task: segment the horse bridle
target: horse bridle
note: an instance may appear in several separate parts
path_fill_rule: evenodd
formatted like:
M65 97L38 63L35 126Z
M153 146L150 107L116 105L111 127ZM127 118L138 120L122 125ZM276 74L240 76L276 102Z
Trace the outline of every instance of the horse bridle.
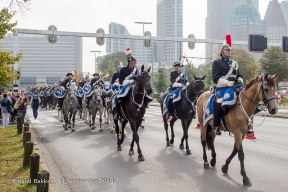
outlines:
M184 98L185 96L189 102L192 103L196 101L198 97L198 93L199 94L204 92L204 90L201 90L196 93L195 93L193 89L193 93L197 96L192 97L188 97L187 89L186 87L186 92L185 90L186 94L186 97L184 94ZM205 80L195 80L194 79L193 84L196 82L202 82ZM195 100L193 101L192 101L188 98L191 98Z
M263 85L267 83L267 81L263 81L264 76L263 78L262 76L261 81L261 90L264 104L262 105L266 106L268 105L268 101L269 102L276 99L277 98L273 97L269 99L268 100L264 92L264 88ZM252 125L252 119L250 118L252 118L254 114L253 114L249 117L244 108L242 102L241 97L239 97L240 102L238 104L244 115L247 119L248 121L248 125ZM246 98L251 102L257 106L258 106L258 103L257 103L246 96L242 91L241 89L240 94L241 94L245 96L245 98ZM265 108L261 107L262 110Z

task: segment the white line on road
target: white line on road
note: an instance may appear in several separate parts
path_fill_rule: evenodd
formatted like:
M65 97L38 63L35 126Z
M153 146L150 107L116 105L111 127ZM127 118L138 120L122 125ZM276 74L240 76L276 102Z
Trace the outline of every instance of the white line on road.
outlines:
M38 119L30 118L29 119L32 124L36 123L34 124L41 123Z
M53 117L44 117L50 122L60 122L58 120Z

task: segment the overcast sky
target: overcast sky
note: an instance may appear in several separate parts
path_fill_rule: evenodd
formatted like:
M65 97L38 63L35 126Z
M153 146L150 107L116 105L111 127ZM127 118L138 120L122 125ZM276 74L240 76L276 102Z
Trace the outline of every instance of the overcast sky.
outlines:
M24 16L17 15L13 19L18 21L17 28L37 29L46 30L49 25L55 25L59 31L95 32L99 28L103 28L107 34L109 32L108 28L111 21L125 25L130 34L135 35L141 35L143 30L141 25L134 23L137 21L153 22L153 25L145 25L145 31L147 30L151 32L153 36L156 35L156 12L157 0L72 0L31 0L31 11ZM207 15L207 0L183 0L183 37L188 37L188 34L193 33L196 38L203 39L205 38L205 19ZM98 46L96 43L94 38L83 38L83 71L94 72L94 53L90 53L90 50L97 50L101 51L101 55L105 54L106 46ZM184 43L184 51L188 57L205 57L205 48L203 44L196 44L196 48L193 50L189 50L187 43ZM259 0L259 10L262 18L263 18L270 0ZM201 60L194 60L195 63L201 63Z

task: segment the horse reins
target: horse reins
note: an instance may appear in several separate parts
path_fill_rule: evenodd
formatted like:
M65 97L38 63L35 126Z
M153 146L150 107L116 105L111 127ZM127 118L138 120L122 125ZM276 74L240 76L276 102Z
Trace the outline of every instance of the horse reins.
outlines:
M195 111L195 103L198 97L197 95L202 92L205 92L202 90L198 91L200 92L194 93L194 89L192 93L193 93L197 96L192 97L188 97L188 95L187 90L188 86L185 91L186 97L184 94L184 98L185 96L186 98L191 104L194 111ZM193 84L194 86L194 82L201 81L203 82L203 80L193 80ZM193 101L192 101L188 98L191 98L195 100ZM185 102L184 100L183 100L186 105L188 106Z

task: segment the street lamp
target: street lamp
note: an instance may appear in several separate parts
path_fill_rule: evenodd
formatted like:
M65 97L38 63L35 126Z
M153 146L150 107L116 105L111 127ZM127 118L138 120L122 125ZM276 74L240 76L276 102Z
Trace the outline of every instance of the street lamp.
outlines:
M95 58L94 63L95 61L94 65L95 63L95 72L99 71L98 70L96 59L96 53L99 53L99 57L101 52L102 51L91 51L89 52L94 52L95 54Z
M143 26L143 37L144 35L144 25L147 24L152 24L152 22L134 22L137 24L142 24ZM143 44L143 64L145 60L144 61L145 57L144 46Z

